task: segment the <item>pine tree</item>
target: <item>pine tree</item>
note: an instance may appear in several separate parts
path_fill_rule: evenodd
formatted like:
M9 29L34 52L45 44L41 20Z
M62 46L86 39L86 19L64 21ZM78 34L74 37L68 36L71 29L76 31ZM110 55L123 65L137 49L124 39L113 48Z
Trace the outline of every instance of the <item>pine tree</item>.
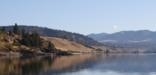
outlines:
M16 22L15 25L13 27L13 32L14 34L18 34L19 32L19 28Z
M41 51L49 53L50 52L55 52L56 49L55 49L54 45L50 42L48 42L47 46L48 47Z
M1 30L1 32L5 32L6 31L5 27L2 27Z
M50 42L48 42L48 50L52 51L53 49L54 51L54 45Z
M24 31L26 30L22 29L21 34L21 36L22 40L21 38L20 43L27 46L36 47L40 47L42 44L42 40L37 32L34 32L30 34Z
M22 38L26 37L26 33L24 28L23 30L22 28L21 33Z
M10 29L9 32L9 36L13 36L13 33Z
M36 46L37 47L41 46L41 39L38 33L37 32L33 32L31 35L32 46Z

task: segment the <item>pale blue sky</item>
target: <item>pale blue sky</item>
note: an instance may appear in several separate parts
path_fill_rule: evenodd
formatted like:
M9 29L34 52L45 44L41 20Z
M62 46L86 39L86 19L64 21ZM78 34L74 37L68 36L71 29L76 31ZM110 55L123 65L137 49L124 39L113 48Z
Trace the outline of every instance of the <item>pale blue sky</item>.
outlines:
M139 30L146 29L155 31L156 29L156 0L0 0L0 25L8 25L13 24L16 22L19 24L36 25L44 27L49 27L49 28L65 30L73 32L82 33L80 34L98 33L105 32L109 33L126 30Z

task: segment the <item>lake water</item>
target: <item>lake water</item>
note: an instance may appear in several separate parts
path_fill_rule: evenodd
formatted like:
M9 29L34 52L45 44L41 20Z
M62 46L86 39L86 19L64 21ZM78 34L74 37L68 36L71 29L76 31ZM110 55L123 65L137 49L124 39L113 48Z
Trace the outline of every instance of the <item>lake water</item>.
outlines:
M66 56L52 57L42 57L24 58L11 58L1 57L0 60L0 75L156 75L156 55L154 54L123 54L112 54L108 55L96 54L85 54L81 55Z

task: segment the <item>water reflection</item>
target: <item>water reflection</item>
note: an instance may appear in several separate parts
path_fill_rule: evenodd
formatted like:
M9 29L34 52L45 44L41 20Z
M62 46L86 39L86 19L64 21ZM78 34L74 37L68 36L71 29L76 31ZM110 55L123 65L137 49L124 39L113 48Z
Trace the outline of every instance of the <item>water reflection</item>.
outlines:
M51 58L46 57L42 58L44 57L40 58L42 57L39 57L35 58L1 58L0 61L0 75L37 75L41 72L39 71L43 71L46 70L46 66L50 66L53 61Z
M156 55L155 54L151 54L147 55L149 54L140 55L130 54L122 55L118 54L120 55L113 55L105 56L101 56L100 60L98 59L96 64L95 64L91 67L87 69L84 69L80 71L68 73L65 74L68 75L104 75L102 74L107 75L156 75L156 58L153 57L156 57Z
M95 55L91 54L87 54L83 55L78 55L68 56L50 57L42 57L24 58L8 58L4 57L3 59L1 56L0 61L0 75L104 75L102 74L107 75L156 75L156 56L155 54L145 55L119 55L121 54L115 55L105 55L99 54Z

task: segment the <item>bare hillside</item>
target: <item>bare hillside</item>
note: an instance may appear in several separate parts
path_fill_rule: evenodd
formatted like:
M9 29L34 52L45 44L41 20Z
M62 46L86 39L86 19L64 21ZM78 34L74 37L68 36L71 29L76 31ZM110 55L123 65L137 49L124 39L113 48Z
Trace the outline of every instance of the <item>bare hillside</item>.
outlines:
M66 51L79 52L90 52L94 49L86 47L80 44L73 41L70 41L65 39L53 37L41 37L44 39L50 41L54 44L56 48L62 50L62 51Z

